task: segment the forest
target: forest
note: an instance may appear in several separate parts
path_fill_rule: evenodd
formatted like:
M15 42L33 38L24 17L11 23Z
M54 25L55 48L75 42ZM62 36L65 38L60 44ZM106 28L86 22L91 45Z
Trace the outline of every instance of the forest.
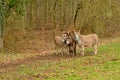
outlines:
M45 45L46 42L51 43L53 38L53 30L56 30L56 34L59 32L72 28L77 30L81 30L81 33L84 34L96 33L101 38L109 37L114 36L118 36L116 35L120 30L120 4L119 6L120 2L119 0L1 0L0 3L0 31L1 39L0 43L1 51L6 52L31 52L38 51L39 53L40 46L43 47L47 45L47 49L49 49L49 46L53 45L52 44L48 45L46 43ZM46 39L46 38L50 39L48 42ZM45 44L38 44L40 43L44 43ZM34 49L31 51L29 50Z

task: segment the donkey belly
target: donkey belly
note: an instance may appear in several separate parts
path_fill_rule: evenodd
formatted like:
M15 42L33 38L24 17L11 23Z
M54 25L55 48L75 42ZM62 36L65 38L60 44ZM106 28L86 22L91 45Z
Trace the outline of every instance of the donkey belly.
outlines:
M91 41L87 42L84 42L84 47L89 47L93 45L93 42L89 42Z

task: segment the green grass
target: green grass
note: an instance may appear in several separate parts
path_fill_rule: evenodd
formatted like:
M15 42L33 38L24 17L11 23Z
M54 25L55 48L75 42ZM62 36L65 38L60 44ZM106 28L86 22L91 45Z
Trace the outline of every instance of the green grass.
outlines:
M98 54L96 55L86 55L93 51L91 50L93 49L89 48L85 51L86 56L82 57L73 57L64 59L56 60L48 60L50 59L44 60L38 60L32 63L26 64L19 64L21 65L11 67L6 69L6 68L1 69L0 72L0 80L36 80L119 80L120 78L120 43L118 42L114 42L112 43L100 46L99 47ZM60 57L62 57L61 55Z

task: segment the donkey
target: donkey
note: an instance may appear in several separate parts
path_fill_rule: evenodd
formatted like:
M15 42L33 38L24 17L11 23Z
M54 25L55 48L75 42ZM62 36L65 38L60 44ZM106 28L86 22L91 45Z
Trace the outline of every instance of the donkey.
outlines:
M70 56L75 56L76 54L76 43L73 39L72 37L71 37L67 39L67 44L69 48L69 52Z
M81 55L84 56L84 48L87 47L92 46L94 49L94 54L96 55L97 54L98 44L98 36L96 34L82 35L81 36L80 31L78 32L74 31L74 38L77 44L81 49Z
M65 32L60 35L62 36L55 36L54 42L55 44L55 49L57 50L57 54L58 52L59 54L58 48L61 48L61 52L60 53L63 54L64 52L64 48L67 48L70 43L69 40L67 40L69 37L69 33L67 32Z
M72 29L68 29L69 37L67 40L67 42L69 42L68 46L69 48L69 52L70 56L75 56L76 54L76 40L74 38L74 31Z

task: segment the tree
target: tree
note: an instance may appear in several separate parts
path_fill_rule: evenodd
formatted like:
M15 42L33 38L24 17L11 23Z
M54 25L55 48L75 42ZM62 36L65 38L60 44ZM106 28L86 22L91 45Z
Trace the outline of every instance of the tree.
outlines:
M3 50L3 44L4 40L3 42L4 38L4 32L5 22L9 16L13 15L11 14L16 14L20 16L24 16L24 10L25 12L24 7L25 5L23 4L27 4L30 0L1 0L0 3L0 50Z
M0 2L0 52L3 48L3 42L4 30L4 26L5 14L4 16L5 8L5 1L3 0Z

